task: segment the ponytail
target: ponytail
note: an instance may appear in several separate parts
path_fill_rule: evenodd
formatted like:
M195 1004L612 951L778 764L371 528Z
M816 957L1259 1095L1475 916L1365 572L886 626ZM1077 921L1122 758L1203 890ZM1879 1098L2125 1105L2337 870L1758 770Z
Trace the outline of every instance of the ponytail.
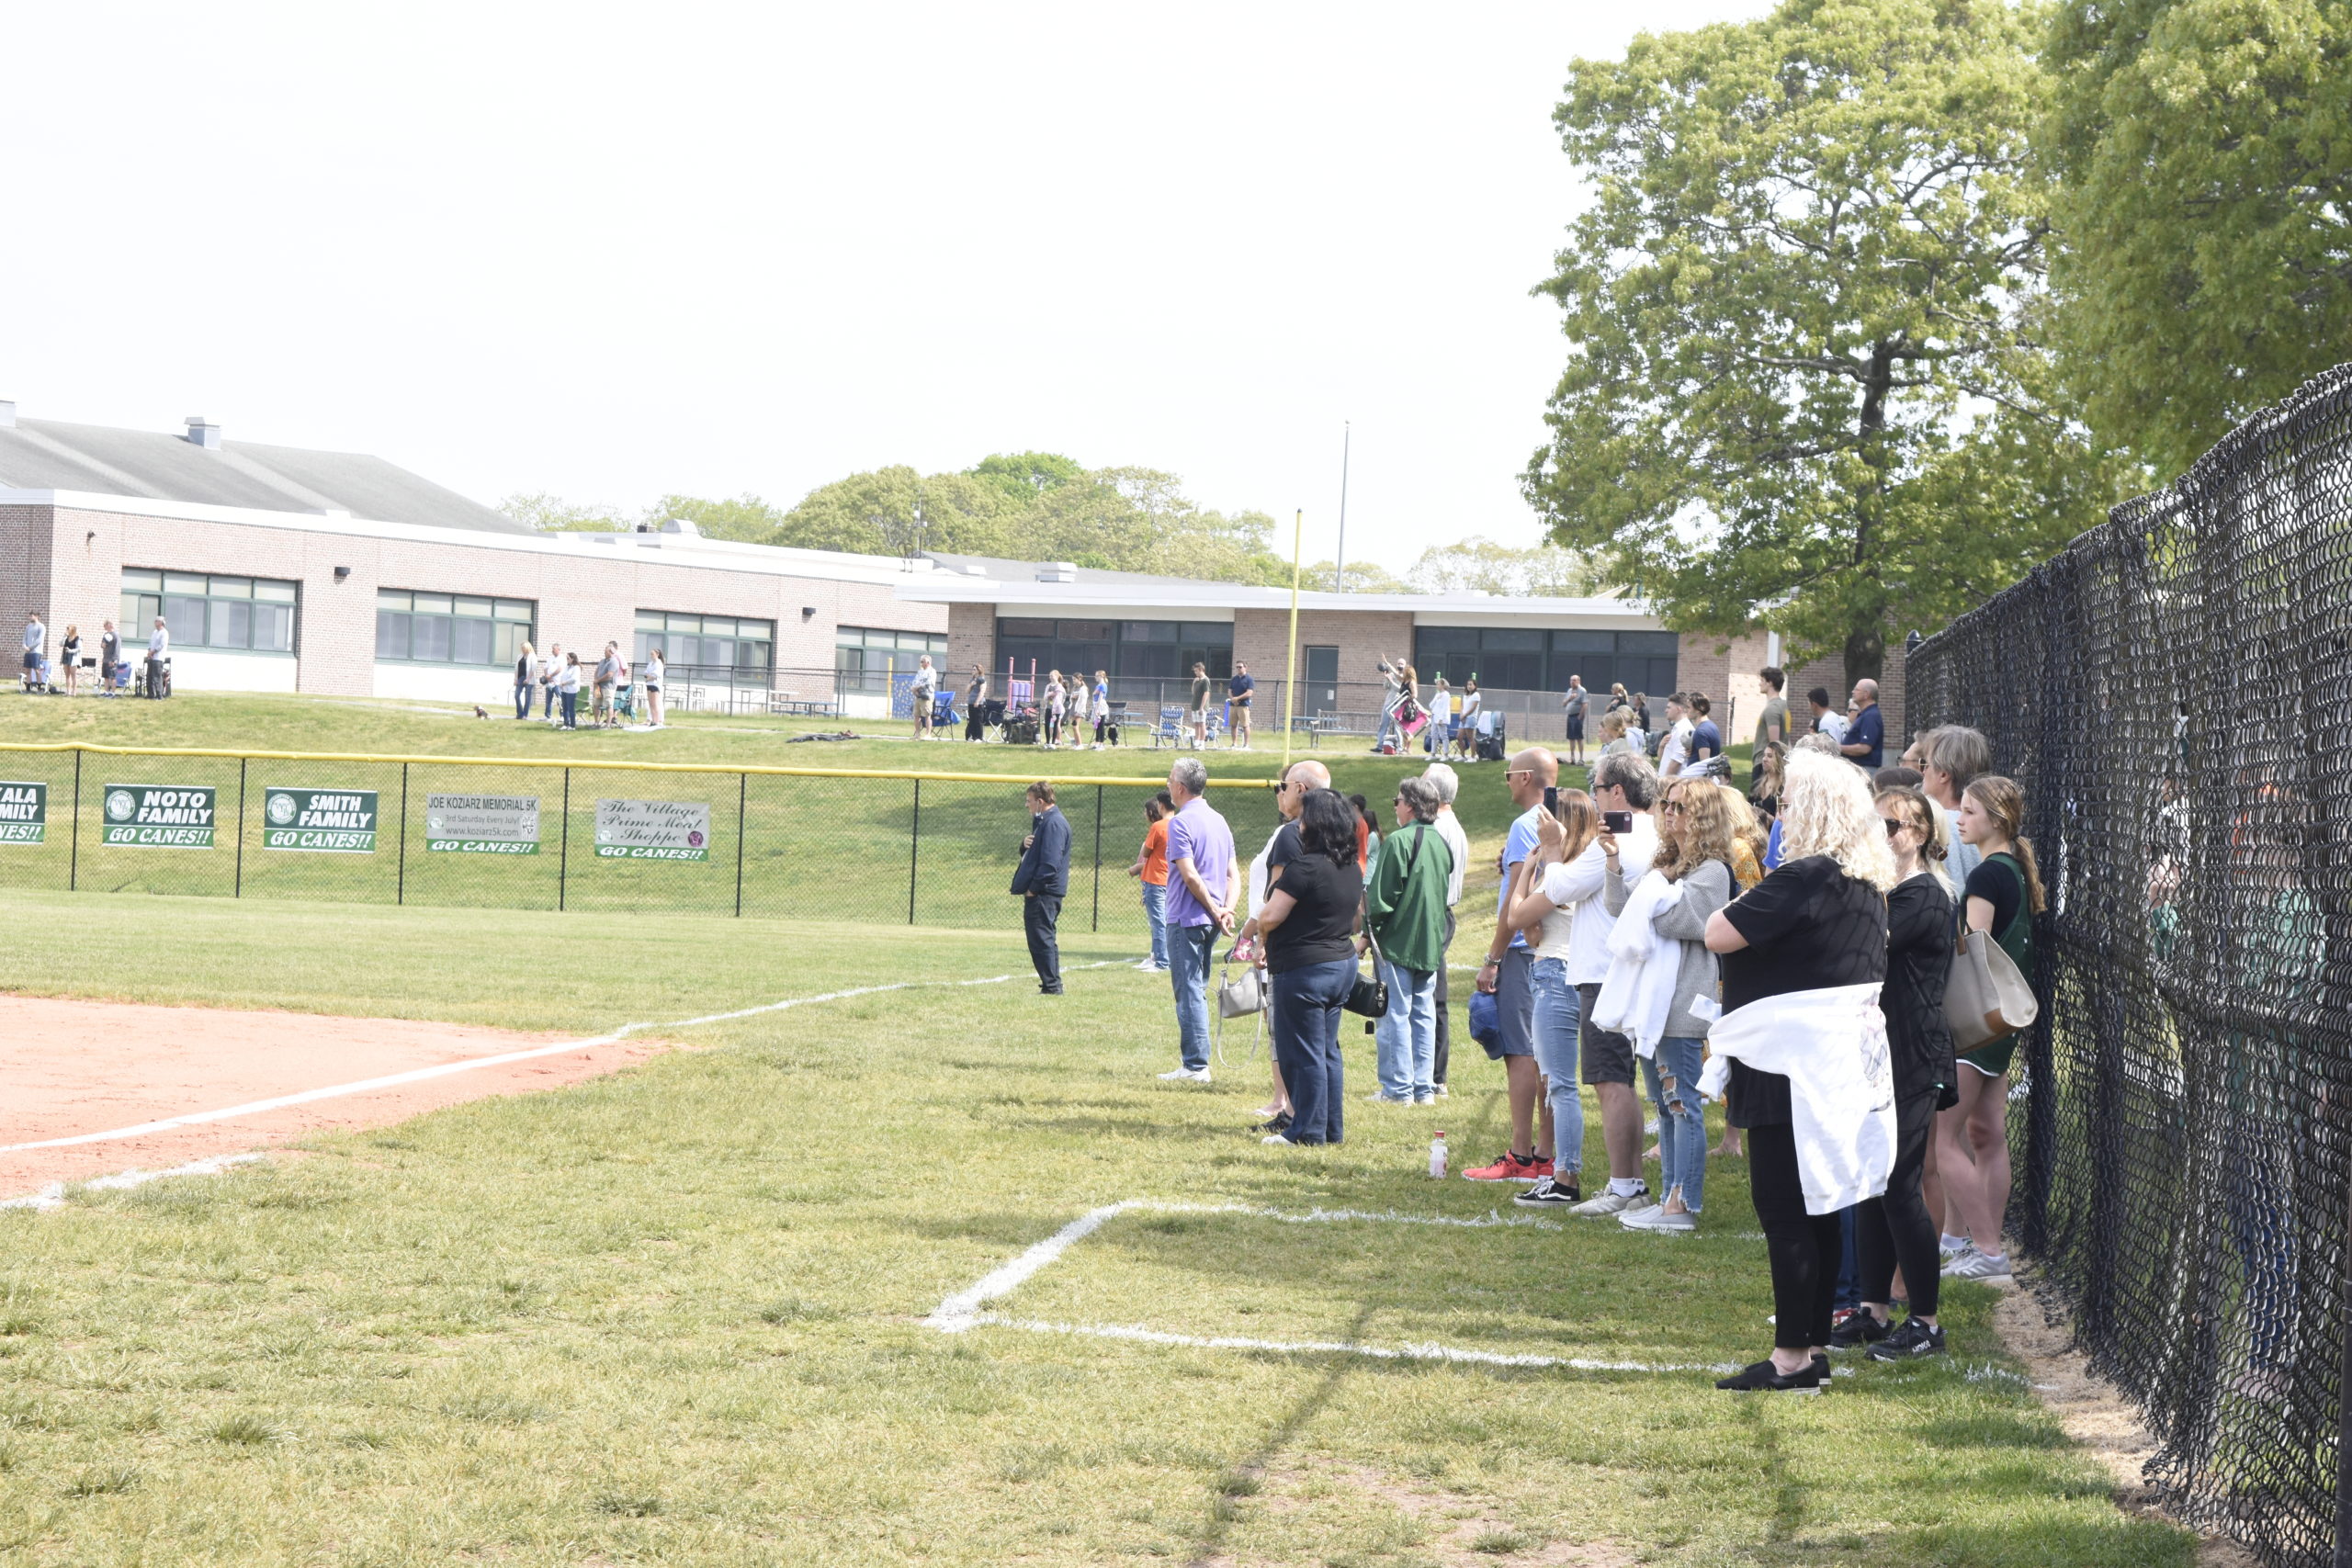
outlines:
M2013 779L1987 773L1973 780L1962 793L1974 799L2008 839L2024 874L2028 908L2034 915L2045 912L2047 905L2044 887L2038 872L2038 863L2030 840L2022 834L2024 806L2022 790Z

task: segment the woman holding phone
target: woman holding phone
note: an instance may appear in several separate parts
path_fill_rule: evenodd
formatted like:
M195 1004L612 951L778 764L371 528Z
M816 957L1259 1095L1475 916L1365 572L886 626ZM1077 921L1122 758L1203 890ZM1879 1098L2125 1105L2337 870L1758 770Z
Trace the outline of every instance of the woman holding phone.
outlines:
M1537 850L1516 867L1508 921L1524 931L1532 953L1533 1047L1554 1124L1555 1147L1552 1172L1513 1201L1525 1207L1569 1207L1582 1201L1580 1181L1585 1122L1578 1085L1581 1001L1571 973L1605 961L1606 921L1577 919L1583 899L1556 903L1546 889L1548 869L1577 861L1599 832L1599 814L1589 794L1577 789L1546 789L1548 818L1540 824Z

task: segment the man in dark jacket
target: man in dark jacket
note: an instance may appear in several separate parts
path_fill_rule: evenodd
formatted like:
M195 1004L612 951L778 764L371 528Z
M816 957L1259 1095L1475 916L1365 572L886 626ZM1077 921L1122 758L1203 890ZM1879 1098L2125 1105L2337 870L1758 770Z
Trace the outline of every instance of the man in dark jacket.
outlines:
M1024 930L1042 995L1061 995L1064 989L1059 971L1057 930L1058 915L1067 889L1071 844L1070 827L1055 804L1055 788L1050 781L1040 780L1027 787L1026 802L1033 814L1032 830L1023 841L1023 853L1009 890L1024 897Z

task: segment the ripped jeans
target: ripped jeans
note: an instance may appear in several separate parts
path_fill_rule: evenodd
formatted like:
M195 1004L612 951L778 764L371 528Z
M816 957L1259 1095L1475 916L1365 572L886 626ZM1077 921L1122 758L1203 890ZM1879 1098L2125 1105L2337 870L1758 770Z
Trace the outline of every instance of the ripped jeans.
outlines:
M1659 1041L1654 1058L1641 1059L1645 1085L1658 1113L1661 1178L1657 1190L1663 1199L1679 1187L1685 1206L1694 1214L1702 1211L1706 1136L1702 1105L1697 1088L1703 1064L1704 1040L1669 1037Z

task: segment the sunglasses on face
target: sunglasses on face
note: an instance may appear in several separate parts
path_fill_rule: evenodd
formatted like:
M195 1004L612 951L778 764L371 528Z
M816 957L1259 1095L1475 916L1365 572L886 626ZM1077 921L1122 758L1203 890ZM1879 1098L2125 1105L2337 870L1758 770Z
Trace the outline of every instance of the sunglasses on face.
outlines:
M1912 825L1898 818L1887 818L1882 819L1890 839Z
M1679 802L1670 801L1664 804L1661 808L1662 814L1674 815L1686 815L1687 807Z

